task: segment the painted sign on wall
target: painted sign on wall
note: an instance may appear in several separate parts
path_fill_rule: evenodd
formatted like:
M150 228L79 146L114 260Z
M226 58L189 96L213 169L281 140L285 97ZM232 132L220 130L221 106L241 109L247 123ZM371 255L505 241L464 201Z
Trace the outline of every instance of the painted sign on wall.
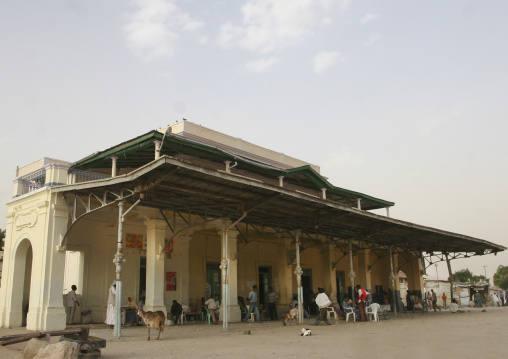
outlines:
M176 291L176 272L166 272L166 291Z

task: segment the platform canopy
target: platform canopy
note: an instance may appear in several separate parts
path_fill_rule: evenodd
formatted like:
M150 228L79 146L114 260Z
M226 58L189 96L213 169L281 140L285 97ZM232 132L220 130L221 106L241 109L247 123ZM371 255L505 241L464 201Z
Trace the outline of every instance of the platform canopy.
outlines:
M139 205L171 211L181 214L192 214L204 221L215 218L227 218L233 221L243 216L241 223L262 230L269 229L277 233L299 230L303 231L303 237L316 244L333 243L340 247L349 242L361 243L368 248L387 248L393 245L398 252L450 253L452 257L489 254L505 250L505 247L484 240L411 223L375 214L346 205L329 198L325 199L295 190L266 183L260 180L220 170L210 169L183 159L178 159L168 156L163 156L129 172L112 178L54 187L52 191L64 194L68 203L76 203L73 198L102 198L102 204L95 207L107 206L121 200L132 203L140 200Z

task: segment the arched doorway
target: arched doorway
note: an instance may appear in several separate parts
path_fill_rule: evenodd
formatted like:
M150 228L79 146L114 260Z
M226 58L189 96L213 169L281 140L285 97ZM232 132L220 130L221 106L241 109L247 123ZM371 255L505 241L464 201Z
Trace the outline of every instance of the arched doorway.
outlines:
M19 244L15 252L14 259L13 282L14 284L12 289L11 312L11 316L10 325L14 327L26 326L26 319L29 308L30 289L31 285L32 263L33 255L32 246L29 239L24 238Z

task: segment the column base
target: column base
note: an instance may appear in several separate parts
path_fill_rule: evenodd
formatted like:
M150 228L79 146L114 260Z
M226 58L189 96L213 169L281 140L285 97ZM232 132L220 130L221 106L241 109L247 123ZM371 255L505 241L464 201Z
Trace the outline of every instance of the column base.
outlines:
M240 307L239 308L238 304L233 304L235 305L229 305L229 318L228 322L232 323L237 322L241 322L242 319ZM223 319L223 306L221 305L220 309L220 313L219 320L222 321Z

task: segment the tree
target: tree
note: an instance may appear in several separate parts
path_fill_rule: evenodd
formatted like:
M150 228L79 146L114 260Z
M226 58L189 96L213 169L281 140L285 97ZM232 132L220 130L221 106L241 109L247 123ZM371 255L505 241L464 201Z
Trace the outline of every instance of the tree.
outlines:
M504 289L508 289L508 266L499 265L496 272L493 277L494 281L494 285Z
M1 246L0 250L3 251L5 235L6 235L6 231L0 229L0 248Z
M489 283L491 278L487 278L483 275L475 275L468 269L463 269L453 273L453 281L456 282L473 282L471 283L485 282Z

